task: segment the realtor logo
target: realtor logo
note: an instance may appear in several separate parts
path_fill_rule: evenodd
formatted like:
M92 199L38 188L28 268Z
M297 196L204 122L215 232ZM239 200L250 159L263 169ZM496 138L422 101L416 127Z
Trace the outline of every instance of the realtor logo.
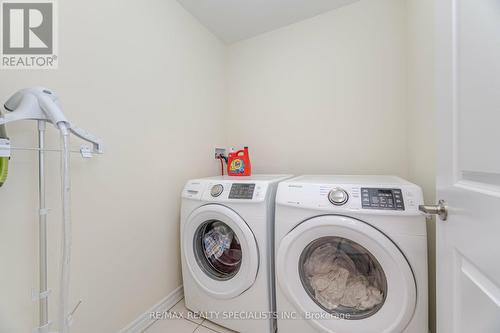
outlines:
M55 3L51 0L40 1L22 2L18 0L3 0L1 3L1 16L2 22L1 27L2 31L1 35L2 39L1 43L2 51L1 67L4 69L13 68L22 68L33 69L40 68L44 69L51 68L57 68L57 57L56 53L57 47L55 35L56 28Z

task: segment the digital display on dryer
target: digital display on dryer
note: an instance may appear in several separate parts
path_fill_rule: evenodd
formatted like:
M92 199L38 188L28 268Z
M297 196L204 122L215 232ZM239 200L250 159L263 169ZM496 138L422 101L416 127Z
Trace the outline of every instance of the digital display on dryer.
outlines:
M236 184L232 184L231 189L229 195L229 199L252 199L253 197L254 192L255 188L255 184L240 184L234 183Z
M401 189L389 189L367 188L361 188L361 192L362 208L367 209L395 210L405 210L403 197Z

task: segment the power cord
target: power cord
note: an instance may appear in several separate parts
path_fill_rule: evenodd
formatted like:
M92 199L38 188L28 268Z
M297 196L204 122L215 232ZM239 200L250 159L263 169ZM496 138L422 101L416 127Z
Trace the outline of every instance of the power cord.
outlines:
M221 176L224 176L224 161L226 164L226 166L228 161L227 157L221 154L219 154L216 158L220 160L221 168Z

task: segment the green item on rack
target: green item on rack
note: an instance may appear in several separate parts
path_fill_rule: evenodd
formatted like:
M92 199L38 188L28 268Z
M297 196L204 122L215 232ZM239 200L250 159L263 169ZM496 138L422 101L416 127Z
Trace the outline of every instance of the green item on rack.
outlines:
M8 175L8 171L9 157L0 157L0 187L5 183ZM0 139L8 139L5 127L5 125L0 125ZM0 111L0 116L1 118L2 114Z
M8 168L9 158L7 157L0 157L0 187L5 183L8 175Z

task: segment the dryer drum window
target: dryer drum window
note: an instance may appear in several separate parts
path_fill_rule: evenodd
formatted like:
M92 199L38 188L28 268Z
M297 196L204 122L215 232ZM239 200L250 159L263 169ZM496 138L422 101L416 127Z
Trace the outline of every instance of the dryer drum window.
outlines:
M301 254L299 261L299 269L302 285L316 304L336 318L351 320L357 320L364 319L373 315L383 306L387 295L387 282L385 274L381 266L377 260L370 252L360 245L348 239L333 236L320 238L310 243Z
M224 281L233 278L238 272L241 266L242 256L242 252L240 243L235 233L229 226L222 222L217 220L213 220L203 223L197 230L194 237L194 251L197 257L197 260L200 266L207 275L214 279Z

